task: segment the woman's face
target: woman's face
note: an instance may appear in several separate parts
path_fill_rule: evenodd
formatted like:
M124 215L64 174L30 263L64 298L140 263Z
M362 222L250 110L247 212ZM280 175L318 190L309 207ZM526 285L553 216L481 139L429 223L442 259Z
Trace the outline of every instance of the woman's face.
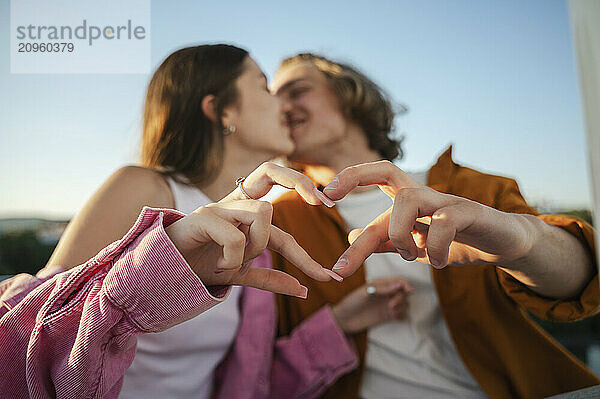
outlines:
M266 77L260 68L251 57L247 57L244 62L244 70L236 82L238 93L238 101L224 110L225 128L229 122L236 126L236 132L229 137L236 140L240 140L242 145L249 150L254 150L265 153L269 158L289 154L294 150L294 143L291 138L290 131L285 122L285 117L281 109L280 100L269 92Z

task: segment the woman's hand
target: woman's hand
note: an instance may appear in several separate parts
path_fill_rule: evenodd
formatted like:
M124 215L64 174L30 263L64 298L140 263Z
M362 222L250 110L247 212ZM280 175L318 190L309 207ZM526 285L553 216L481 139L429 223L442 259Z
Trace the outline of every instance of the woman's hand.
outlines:
M530 216L505 213L461 197L440 193L430 188L419 185L400 169L387 160L349 167L340 172L323 191L331 200L339 200L357 186L377 185L394 200L394 205L362 229L353 230L349 235L351 245L334 266L334 270L342 276L351 275L372 252L396 252L409 261L416 260L440 268L450 265L461 265L510 262L527 255L535 239L535 233Z
M392 320L401 320L405 317L408 306L408 297L412 292L412 288L405 279L398 277L389 277L376 279L354 290L332 308L333 315L341 329L347 334L358 333L384 322Z
M306 202L312 205L320 205L324 204L329 207L335 206L333 202L317 189L313 182L307 177L301 173L296 171L276 164L272 162L265 162L246 177L243 183L244 191L253 199L258 199L267 194L274 185L279 185L286 188L295 190ZM219 202L225 202L243 199L247 199L239 186Z
M329 281L333 272L323 268L308 255L289 234L271 225L272 206L269 202L250 200L241 200L223 203L214 203L200 208L166 228L166 233L194 271L206 286L219 285L236 285L249 286L274 292L306 298L307 288L303 286L293 277L283 272L270 269L249 267L251 261L267 247L281 254L309 276L320 281Z

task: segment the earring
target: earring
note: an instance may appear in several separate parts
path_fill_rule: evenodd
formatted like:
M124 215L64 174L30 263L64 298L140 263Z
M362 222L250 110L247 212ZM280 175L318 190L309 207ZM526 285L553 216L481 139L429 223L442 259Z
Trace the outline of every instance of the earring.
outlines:
M236 132L237 129L235 125L228 125L227 127L223 129L223 135L227 136Z

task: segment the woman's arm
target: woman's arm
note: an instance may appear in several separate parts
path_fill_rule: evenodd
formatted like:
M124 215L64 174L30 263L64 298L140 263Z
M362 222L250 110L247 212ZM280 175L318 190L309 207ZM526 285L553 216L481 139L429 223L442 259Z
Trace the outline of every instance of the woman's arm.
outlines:
M326 305L302 322L289 336L277 338L275 342L270 377L269 398L317 398L332 384L343 375L355 369L358 365L358 357L348 336L359 333L385 322L404 319L408 304L407 299L413 289L406 280L400 277L386 277L377 279L357 288L333 306ZM375 292L369 295L367 289L370 285Z
M273 295L252 289L245 289L242 298L242 318L236 339L226 358L216 373L214 398L220 399L233 398L241 399L294 398L315 398L340 376L354 369L358 363L358 358L351 344L338 326L329 307L325 307L303 322L290 336L276 338L276 309Z
M118 170L94 193L81 210L69 224L46 266L60 266L68 269L81 264L107 245L123 236L133 224L144 206L156 208L174 208L174 202L172 194L167 182L161 174L151 169L134 166L127 166Z
M0 357L5 360L0 363L0 390L5 398L42 397L72 398L71 397L117 398L123 376L133 359L136 345L135 334L162 331L178 323L192 318L223 300L229 290L222 287L208 290L184 259L166 234L164 227L183 216L179 212L145 209L132 229L120 240L107 247L92 259L78 267L55 275L45 281L20 275L2 283L0 289ZM169 286L178 287L175 296L163 288Z
M219 302L227 294L229 285L244 285L276 292L306 297L306 289L294 277L277 270L252 268L242 271L244 256L256 257L244 243L251 242L259 254L267 247L277 250L287 258L295 260L305 273L324 280L330 279L294 240L288 241L282 233L271 225L271 204L259 201L236 201L225 204L209 204L186 216L176 211L145 208L132 229L120 240L112 243L89 261L73 269L48 277L49 269L44 270L36 277L20 275L0 284L0 358L7 360L0 363L0 390L4 397L83 397L117 397L124 373L131 363L135 354L135 334L161 331L192 318ZM238 229L240 221L252 226L247 237ZM213 286L213 297L203 285Z
M338 325L330 307L325 306L304 321L287 337L280 337L275 342L270 377L270 384L268 398L274 399L283 397L296 398L317 398L332 384L341 376L355 369L358 365L358 357L351 342Z
M216 374L216 398L256 399L261 398L316 398L341 376L355 369L358 364L358 358L351 341L346 335L360 332L385 321L404 318L407 303L406 298L412 289L406 280L396 277L378 279L368 284L377 289L373 295L367 295L366 285L358 288L333 307L325 306L306 319L288 336L276 338L277 311L273 294L252 289L245 289L240 302L242 316L239 330L232 348ZM253 268L271 269L272 259L266 252L254 259Z

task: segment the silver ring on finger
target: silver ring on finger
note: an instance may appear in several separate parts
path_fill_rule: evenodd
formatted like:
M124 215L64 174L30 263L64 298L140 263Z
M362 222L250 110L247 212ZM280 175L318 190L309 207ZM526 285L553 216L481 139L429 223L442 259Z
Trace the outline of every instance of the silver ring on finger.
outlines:
M246 177L240 177L235 180L236 187L237 185L240 189L245 198L250 200L254 200L245 190L243 184L244 180L245 182Z

